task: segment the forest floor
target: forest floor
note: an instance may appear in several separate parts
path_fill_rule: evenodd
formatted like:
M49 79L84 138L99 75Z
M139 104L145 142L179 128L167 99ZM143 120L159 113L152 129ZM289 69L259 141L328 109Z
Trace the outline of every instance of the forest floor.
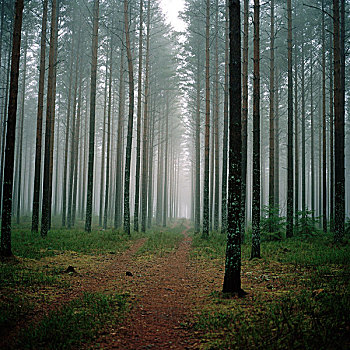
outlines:
M224 268L225 236L213 233L207 241L192 233L189 223L183 220L173 224L167 229L158 228L143 235L124 236L111 231L96 230L90 236L78 231L61 230L53 233L46 241L28 234L25 228L17 228L14 233L14 251L16 258L0 263L0 349L60 349L64 348L81 349L247 349L327 348L346 349L350 347L350 312L349 269L350 253L349 244L339 247L332 245L329 237L296 239L262 244L263 259L248 260L249 244L243 245L242 284L248 295L242 299L221 294Z

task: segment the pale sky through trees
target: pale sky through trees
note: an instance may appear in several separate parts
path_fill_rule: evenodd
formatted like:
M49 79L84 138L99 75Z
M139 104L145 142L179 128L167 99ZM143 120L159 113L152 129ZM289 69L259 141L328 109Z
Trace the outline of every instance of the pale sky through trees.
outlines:
M184 0L160 0L160 4L163 11L166 16L166 17L171 24L175 30L179 31L184 30L186 25L185 24L178 16L180 10L181 12L184 8L185 2Z

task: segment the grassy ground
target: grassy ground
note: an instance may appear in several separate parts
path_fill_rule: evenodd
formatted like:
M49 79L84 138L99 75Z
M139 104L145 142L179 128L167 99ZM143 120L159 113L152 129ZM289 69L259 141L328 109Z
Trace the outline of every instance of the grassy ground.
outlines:
M30 222L24 220L22 224L14 227L12 235L12 245L14 258L4 261L0 261L0 337L8 336L12 332L25 320L25 331L15 335L19 343L13 344L14 348L47 348L48 344L54 349L69 348L83 341L88 341L100 332L103 324L112 323L116 324L118 320L124 316L127 310L125 297L122 291L116 291L104 290L88 293L78 296L66 303L63 296L72 290L71 281L74 281L74 273L67 273L67 266L73 266L79 273L89 271L98 271L101 263L115 258L130 247L137 241L141 239L145 242L136 254L139 257L162 256L176 248L182 238L179 227L165 231L161 228L156 228L143 234L133 232L130 237L116 230L102 230L96 227L89 233L84 232L83 225L78 223L77 228L71 229L52 229L44 240L39 234L30 233ZM38 313L44 315L32 325L31 322ZM58 305L51 311L50 304ZM61 336L54 336L55 332Z
M188 326L203 333L204 349L348 349L350 345L350 292L349 288L350 264L350 245L337 247L332 244L332 237L321 235L302 239L298 238L276 242L263 242L261 247L262 259L249 260L250 246L248 241L242 248L242 287L249 294L244 298L230 298L217 291L208 295L206 306ZM223 267L225 248L225 238L220 234L212 234L208 240L204 240L199 236L194 236L192 258L203 266L208 266L208 275L210 275L210 266L218 269Z

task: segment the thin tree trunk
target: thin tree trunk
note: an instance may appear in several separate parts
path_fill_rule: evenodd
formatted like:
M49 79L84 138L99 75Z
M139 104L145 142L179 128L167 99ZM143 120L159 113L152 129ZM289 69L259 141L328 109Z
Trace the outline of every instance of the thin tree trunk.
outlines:
M106 114L107 108L107 97L108 75L108 57L106 60L105 88L104 89L104 104L103 117L102 138L101 161L100 187L100 192L99 215L99 227L102 227L103 217L103 197L105 177L105 166L106 144L106 120L107 112ZM108 44L107 44L106 48L108 53Z
M274 43L275 38L274 15L274 0L271 0L270 5L270 24L271 22L270 31L270 116L269 157L269 208L270 220L275 214L273 210L275 207L274 199L275 199L274 186L275 178L274 180L275 171L274 167L275 151L275 132L274 128L275 124L274 116L275 98L275 73L274 50L275 50ZM274 231L273 230L273 226L271 225L269 226L270 232Z
M242 188L242 193L241 197L242 203L241 210L242 210L241 214L242 226L244 228L242 231L243 235L242 237L244 240L244 236L246 221L246 210L247 188L247 151L248 149L247 144L248 136L247 138L248 115L248 55L249 45L248 41L249 29L249 0L244 0L244 27L243 50L243 77L242 98Z
M142 106L141 102L142 86L142 67L143 59L142 55L143 33L143 0L140 0L140 9L139 18L140 22L139 33L139 56L138 79L138 89L137 112L137 140L136 153L137 151L136 160L136 166L135 189L135 196L134 219L134 229L137 233L139 230L139 215L140 193L140 174L141 152L141 122ZM142 196L142 201L144 200ZM147 113L145 110L145 114Z
M17 101L18 93L18 85L21 38L21 34L23 11L23 0L16 0L15 7L15 14L12 45L11 68L10 94L9 99L7 125L4 172L3 193L3 202L1 228L1 248L0 252L1 256L6 257L12 256L11 243L11 230L12 202L13 175L14 165L15 136L16 128Z
M163 206L163 227L166 227L167 223L168 209L168 186L167 188L168 182L168 147L169 139L168 141L169 131L169 91L166 97L166 101L165 128L165 145L164 166L164 179Z
M22 86L21 107L20 123L19 130L19 142L17 147L18 151L18 172L17 177L18 175L17 192L17 204L16 221L18 225L20 223L21 205L22 183L22 166L23 156L22 152L23 138L24 113L25 105L26 79L27 63L27 50L28 34L25 34L24 51L24 58L23 74Z
M145 92L144 117L143 143L143 157L142 162L143 166L142 171L142 197L141 208L142 218L141 227L142 233L146 231L147 204L147 179L148 173L149 147L149 132L148 128L149 120L148 114L149 96L149 67L150 45L150 0L148 0L147 19L147 29L146 52Z
M201 149L200 140L200 110L201 98L200 94L201 90L200 79L200 58L199 45L198 47L197 58L196 93L196 119L195 142L195 147L196 157L195 162L196 166L195 175L196 176L195 183L195 226L194 230L196 234L200 232L200 169L201 171L200 162L200 147Z
M329 96L329 107L330 111L329 113L330 135L329 144L330 162L329 166L330 178L329 182L330 190L330 211L329 215L330 227L330 231L334 233L334 122L333 107L334 109L333 102L333 93L334 88L333 83L333 63L332 65L333 57L332 51L333 47L332 34L330 36L330 43L329 47L330 57L330 63Z
M260 258L260 183L260 50L259 46L260 42L259 25L259 17L260 7L259 0L254 0L254 65L253 88L253 191L252 214L252 242L251 259L256 258Z
M205 134L204 172L204 179L203 202L203 232L202 234L204 238L209 236L209 197L209 148L210 126L210 84L209 79L210 71L210 49L209 42L210 12L210 0L206 0L206 56L205 71L206 79L205 77L206 85L206 111Z
M41 36L40 62L39 73L39 89L38 94L37 117L36 140L35 167L33 199L32 229L32 232L38 232L39 226L39 201L40 195L41 173L41 163L42 141L42 123L44 103L45 68L46 42L47 15L48 7L48 0L44 0L43 5L42 29Z
M326 137L326 72L325 49L325 35L324 10L324 0L322 0L322 140L322 151L323 159L322 164L323 162L322 187L323 188L322 195L322 222L323 232L327 233L327 168L326 166L327 160L326 148L327 150Z
M310 170L311 176L311 205L312 219L314 219L315 215L315 160L314 139L314 116L313 95L313 55L311 51L310 60L310 108L311 130L311 172Z
M121 60L120 64L119 95L118 118L117 144L116 170L116 175L115 180L116 184L115 188L116 193L115 198L114 228L119 228L121 224L122 212L122 173L123 165L122 167L123 143L123 135L124 113L124 103L125 105L124 96L124 46L121 42L121 54L120 58Z
M334 55L334 137L335 169L335 206L334 229L335 241L339 242L343 240L344 234L345 210L345 181L344 158L344 90L345 86L344 81L345 74L344 65L345 65L344 38L344 1L341 0L342 13L341 15L342 19L341 28L340 30L339 5L339 0L333 0L333 11Z
M106 177L105 194L104 213L103 228L107 230L107 224L109 205L109 195L110 179L110 175L111 141L111 120L112 98L112 89L113 67L113 40L111 36L110 53L110 57L109 80L109 85L108 102L107 125L107 149L106 172Z
M292 68L292 13L291 0L287 0L288 29L288 150L287 159L288 157L287 166L287 220L286 237L293 237L293 194L294 190L293 177L293 91Z
M124 0L124 16L126 40L126 46L128 66L129 80L129 107L128 126L127 141L125 163L124 193L124 232L130 235L130 180L131 161L132 141L133 124L134 110L134 88L133 65L133 61L130 40L129 26L128 11L128 0Z
M89 141L89 150L88 173L86 214L85 231L91 232L92 211L93 195L93 188L94 166L94 151L95 129L96 98L96 88L97 66L98 38L99 10L99 0L94 0L93 18L92 45L92 57L91 72L91 76L90 109L90 118Z
M56 32L57 20L56 16L57 8L57 0L52 1L51 31L50 38L49 67L48 77L47 98L46 125L45 136L44 170L43 183L42 213L41 228L41 236L46 237L50 227L51 200L50 189L52 190L50 183L51 157L51 152L52 148L50 143L54 143L52 131L53 131L54 117L55 95L54 96L55 86L54 88L55 81L54 77L55 73L55 67L56 63L55 59L56 39Z
M294 153L295 157L294 168L294 179L295 183L294 198L294 209L295 223L295 227L298 227L299 217L299 178L300 180L299 171L299 130L298 101L299 103L298 96L298 73L297 46L297 39L295 33L295 40L294 63L294 119L295 130ZM302 42L302 47L304 45ZM303 61L303 56L302 59Z
M218 232L219 224L219 193L220 188L219 186L220 182L219 163L219 63L218 42L219 22L218 15L219 13L218 0L216 0L216 17L215 22L216 22L215 51L215 107L214 109L215 113L214 117L214 121L215 153L215 193L214 198L215 196L214 203L214 230Z
M280 133L279 126L279 74L278 67L276 67L276 77L277 77L276 81L275 102L276 100L275 107L275 118L274 116L275 124L275 155L274 168L275 172L274 179L275 182L274 187L274 193L275 198L274 199L274 203L277 213L278 216L279 214L279 160L279 131Z
M74 55L73 55L75 40L74 42L75 34L73 30L72 39L71 53L70 68L69 82L68 95L68 103L66 121L65 144L64 160L63 173L63 177L62 200L62 226L65 227L66 225L66 215L67 207L66 209L67 201L67 193L68 163L68 156L69 142L70 126L71 120L70 122L71 106L71 98L73 75L73 59Z

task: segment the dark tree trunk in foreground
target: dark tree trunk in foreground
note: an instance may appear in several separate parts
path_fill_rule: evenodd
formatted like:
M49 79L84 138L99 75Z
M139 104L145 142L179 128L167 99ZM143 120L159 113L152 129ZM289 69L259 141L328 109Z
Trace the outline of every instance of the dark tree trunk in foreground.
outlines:
M130 178L131 162L132 140L133 123L134 109L134 87L133 66L131 46L130 39L129 27L128 10L128 0L124 0L124 16L126 40L126 46L128 66L129 82L129 109L127 139L126 153L125 160L125 168L124 191L124 232L130 235L130 205L129 201L130 189Z
M41 38L40 64L39 73L39 89L38 96L37 119L36 140L35 163L34 185L33 196L32 230L32 232L38 232L39 227L39 203L40 193L41 171L41 161L42 139L42 124L44 101L45 68L46 37L47 20L47 16L48 0L44 0L43 7L42 29Z
M330 178L329 182L330 190L330 207L329 216L330 228L330 232L334 232L334 117L333 112L334 108L333 101L334 97L333 92L334 94L333 77L333 56L332 52L333 46L332 34L330 34L330 43L329 47L330 57L329 61L330 63L330 68L329 91L329 118L330 132L329 145L330 161L329 168Z
M242 233L244 234L246 222L246 204L247 190L246 186L247 182L247 143L248 139L247 135L248 117L248 55L249 45L248 41L249 29L249 0L244 0L244 28L243 51L243 77L242 98L242 185L241 187L242 191L241 202L242 200L241 213L242 226L243 228Z
M226 19L225 28L225 63L224 94L224 116L223 139L223 149L222 172L222 233L225 234L227 233L227 172L228 150L228 96L229 92L228 91L229 87L228 82L228 71L229 49L229 9L226 3L226 8L225 15ZM199 145L195 147L199 147Z
M203 237L209 237L209 217L211 213L209 211L209 149L210 127L210 81L209 83L210 70L209 59L210 61L209 42L210 12L210 0L207 0L206 5L206 57L205 70L206 92L206 105L205 110L206 110L205 133L204 175L203 203Z
M260 39L259 30L259 17L260 7L259 0L254 0L254 65L253 88L253 181L252 221L252 242L251 259L256 258L260 258L260 201L261 203L260 194L260 60L259 43Z
M274 17L274 0L271 0L270 5L271 6L270 13L271 18L270 37L270 93L270 114L269 149L269 197L270 219L275 213L271 210L275 207L274 198L275 200L274 187L274 175L275 171L274 167L275 151L275 128L274 130L275 122L274 118L275 106L275 74L274 51L275 50L274 43L275 36ZM271 224L269 228L270 232L272 232L273 228Z
M230 100L230 108L229 163L228 202L228 226L227 243L225 265L225 273L223 287L223 292L228 293L236 293L240 295L244 293L241 287L241 221L240 217L241 213L241 180L242 176L241 169L241 150L242 146L241 139L241 43L240 20L240 0L229 0L230 46L229 86Z
M343 240L344 234L345 208L345 182L344 159L344 75L344 38L343 27L341 36L340 33L339 0L333 0L333 15L334 49L334 138L335 170L335 206L334 229L334 233L335 241L339 242ZM344 19L344 15L342 11L342 19ZM342 27L346 24L342 21ZM343 11L343 0L342 3L342 9Z
M52 1L51 31L50 38L49 67L48 76L47 99L46 124L45 129L45 142L44 165L43 188L42 210L41 229L41 236L46 237L50 227L51 201L51 196L50 191L52 187L50 183L51 159L51 150L53 150L52 146L54 141L53 134L54 121L55 91L55 68L56 60L55 62L56 38L56 31L57 21L56 17L57 5L57 0Z
M95 128L96 97L96 87L97 65L98 39L98 32L99 10L99 0L94 0L93 19L92 47L91 81L90 88L91 89L90 96L90 118L89 141L89 149L88 172L87 197L86 214L85 231L91 232L92 210L93 189L94 157Z
M288 161L287 170L287 218L286 237L292 237L293 235L293 181L293 93L292 70L292 13L291 0L287 0L288 29L288 146L287 157Z
M18 84L19 70L20 54L21 34L23 10L23 0L17 0L15 4L15 15L12 47L11 70L10 89L7 124L4 174L3 181L3 203L1 229L1 256L8 257L12 255L11 246L11 228L12 206L13 175L14 165L15 136L16 128L17 101L18 93Z

